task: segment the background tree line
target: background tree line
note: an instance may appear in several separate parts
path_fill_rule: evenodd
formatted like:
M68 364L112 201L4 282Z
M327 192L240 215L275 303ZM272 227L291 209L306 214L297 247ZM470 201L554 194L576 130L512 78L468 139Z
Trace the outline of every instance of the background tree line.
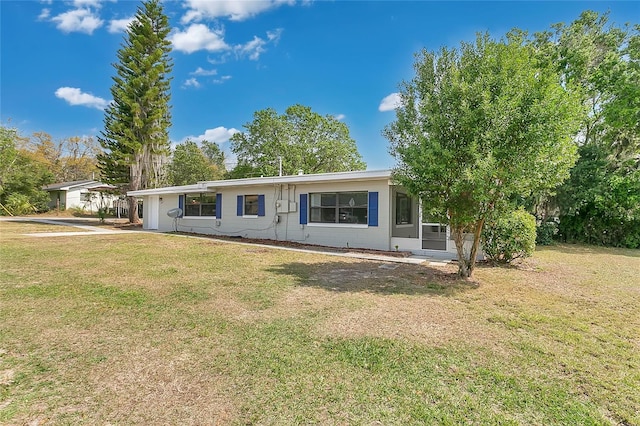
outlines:
M50 196L41 188L50 183L84 180L98 178L99 172L97 165L96 156L99 151L99 144L91 137L72 137L56 141L46 132L37 132L28 137L20 135L17 129L6 126L0 126L0 201L2 213L47 211Z
M615 26L609 22L608 15L587 11L569 25L556 24L548 31L536 34L532 42L541 58L555 68L569 88L579 96L585 111L577 137L578 159L570 174L555 196L538 200L536 211L543 220L555 212L559 219L559 238L565 241L579 241L593 244L640 248L640 25Z

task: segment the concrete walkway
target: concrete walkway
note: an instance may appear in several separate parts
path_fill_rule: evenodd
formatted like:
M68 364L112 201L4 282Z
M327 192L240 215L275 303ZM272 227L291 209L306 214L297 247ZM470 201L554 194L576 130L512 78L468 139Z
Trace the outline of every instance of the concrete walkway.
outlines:
M100 223L98 218L64 218L50 217L46 218L24 217L0 217L0 221L32 222L39 223L73 227L82 229L85 231L59 232L45 232L22 234L31 237L56 237L117 234L136 233L153 233L188 238L205 239L222 243L235 244L258 247L266 247L278 250L282 250L313 254L351 258L391 263L418 264L425 263L430 266L442 266L450 263L453 258L450 253L444 253L436 257L413 255L406 257L398 257L381 254L358 252L345 252L327 251L319 249L289 247L276 245L262 244L238 241L231 241L224 239L218 239L213 236L201 236L138 230L125 230L107 229L93 225L81 224L75 222L92 223Z
M67 218L43 218L21 217L1 217L0 221L30 222L71 227L82 229L86 231L56 232L43 232L23 234L24 235L34 237L53 237L70 236L93 235L99 235L118 234L132 232L131 231L111 229L107 229L97 226L79 224L73 222L78 222L99 223L99 219L93 218L81 218L77 219Z

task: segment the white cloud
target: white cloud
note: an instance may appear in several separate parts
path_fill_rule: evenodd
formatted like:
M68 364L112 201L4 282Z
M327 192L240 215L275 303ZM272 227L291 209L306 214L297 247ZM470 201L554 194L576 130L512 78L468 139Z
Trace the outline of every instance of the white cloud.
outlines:
M188 73L193 76L205 77L216 76L218 71L214 69L208 70L201 68L203 67L199 67L194 71ZM183 84L183 88L190 87L198 88L203 85L194 77L187 79ZM208 82L216 84L221 84L228 80L232 78L230 75L224 75L217 78L208 80Z
M246 43L236 45L232 47L227 44L224 40L224 29L211 30L206 24L192 24L184 31L176 30L168 37L175 49L189 54L201 50L206 50L210 52L226 52L216 59L208 59L208 62L214 65L225 63L228 58L229 51L235 52L236 57L247 57L251 60L258 60L261 54L265 52L267 44L277 44L281 37L283 30L280 28L272 31L268 31L265 39L256 36L251 40ZM200 72L207 72L206 70L199 68ZM199 74L191 73L195 75L209 75L207 74Z
M199 67L194 71L189 73L190 75L205 76L210 76L217 75L217 70L215 69L210 70L206 70L201 67Z
M223 75L225 76L221 76L219 79L215 79L211 81L216 84L221 84L228 80L232 78L232 76L228 75Z
M266 52L265 46L271 43L277 44L281 36L282 30L282 29L267 32L267 40L254 36L253 40L241 45L235 45L234 50L238 56L242 57L247 56L251 60L258 60L262 53Z
M87 93L83 93L80 88L65 87L61 87L55 91L55 96L66 101L73 106L77 105L104 110L107 106L109 102L104 99Z
M181 143L189 139L196 142L200 142L206 140L211 142L215 142L220 144L228 141L234 134L239 133L239 130L232 128L228 129L224 127L220 126L212 129L206 129L203 135L197 136L188 136L182 139Z
M274 42L272 43L277 44L281 37L283 30L282 28L279 28L274 31L267 31L267 36L269 41Z
M268 43L264 40L254 35L254 39L242 45L236 45L235 49L239 56L248 56L250 60L255 60L259 59L260 54L264 53L267 50L263 47Z
M382 100L379 106L379 111L394 111L397 107L401 105L401 101L400 94L396 92L397 93L392 93L384 98Z
M132 17L120 19L114 19L110 21L108 29L109 33L117 33L124 32L135 18L133 15Z
M336 114L338 115L334 115L334 118L339 121L341 121L347 117L343 114Z
M50 17L50 9L46 8L43 8L41 12L37 19L41 21L46 20Z
M189 78L183 83L183 87L188 88L186 87L200 88L201 86L201 85L196 78Z
M193 24L184 31L178 31L173 33L169 38L175 49L189 54L199 50L206 50L210 52L221 51L229 49L229 46L225 43L223 38L224 34L223 30L210 30L205 24Z
M231 55L232 54L228 51L224 53L219 55L215 58L211 58L207 57L207 62L213 65L218 65L223 64L227 62Z
M258 14L285 4L292 5L296 2L292 0L277 0L245 1L221 0L223 1L199 0L186 0L185 7L189 9L182 18L180 22L185 23L207 19L213 19L226 17L232 21L241 21L252 17Z
M88 9L75 9L55 16L51 20L56 23L57 28L66 33L75 32L82 32L88 34L92 34L94 30L101 27L104 21L100 19L98 15Z
M73 0L73 5L77 8L89 7L93 7L100 8L101 6L101 1L103 0Z
M224 127L220 126L213 129L207 129L203 135L199 136L199 140L205 140L218 143L223 143L228 141L234 134L239 133L239 130L232 128L228 129Z

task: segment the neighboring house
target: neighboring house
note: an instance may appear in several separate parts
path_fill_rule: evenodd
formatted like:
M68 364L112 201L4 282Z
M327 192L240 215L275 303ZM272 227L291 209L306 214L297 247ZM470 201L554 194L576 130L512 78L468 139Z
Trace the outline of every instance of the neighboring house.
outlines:
M114 200L118 197L104 191L114 189L114 187L94 180L77 181L58 183L45 186L42 188L49 193L50 197L49 208L63 210L73 208L78 208L92 212L96 211L101 207L111 208Z
M279 240L328 246L408 251L418 254L455 253L455 243L450 239L447 227L434 223L423 223L420 203L391 181L391 170L315 174L199 182L191 185L132 191L128 195L143 198L144 230L177 231L205 234ZM174 219L166 213L175 208L182 209L182 216Z

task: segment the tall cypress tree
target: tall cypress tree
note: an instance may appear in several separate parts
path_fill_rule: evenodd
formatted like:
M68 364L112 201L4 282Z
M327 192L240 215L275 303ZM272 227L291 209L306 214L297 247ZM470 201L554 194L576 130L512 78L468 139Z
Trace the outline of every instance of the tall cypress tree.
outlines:
M98 156L99 166L106 181L118 185L127 190L137 190L156 187L163 183L164 176L163 163L169 152L170 145L168 135L171 118L169 102L170 98L170 73L174 64L170 57L171 45L167 38L170 28L168 19L159 0L150 0L142 3L138 9L134 20L126 31L123 43L117 54L119 62L112 65L116 70L111 91L113 102L105 109L104 129L98 139L104 151ZM139 221L136 197L129 197L129 220L134 223Z

